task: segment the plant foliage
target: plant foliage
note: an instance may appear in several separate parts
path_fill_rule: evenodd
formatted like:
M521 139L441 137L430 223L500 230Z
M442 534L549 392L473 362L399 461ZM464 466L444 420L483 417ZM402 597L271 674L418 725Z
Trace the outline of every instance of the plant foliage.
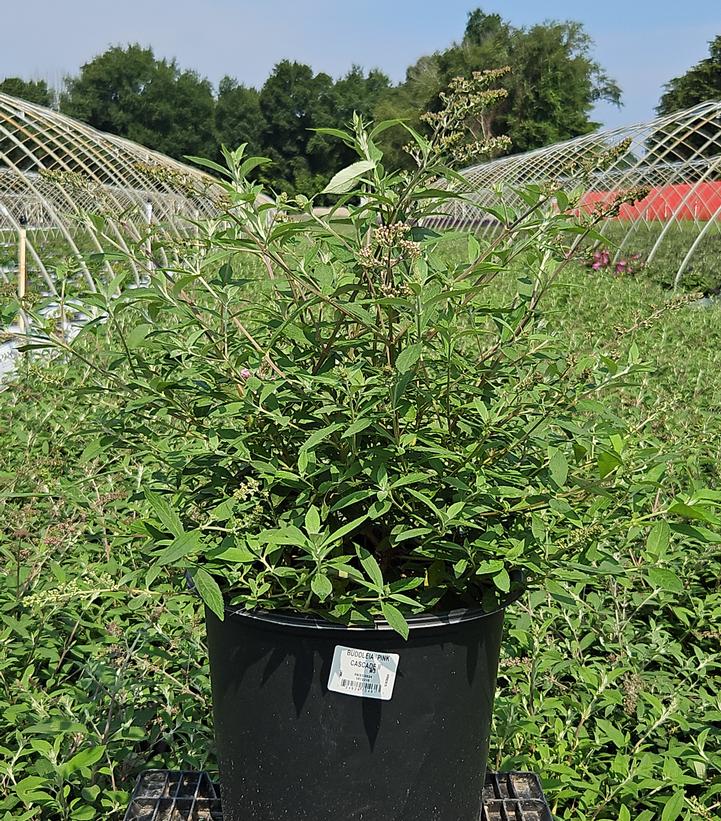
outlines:
M500 227L489 242L468 238L460 262L443 250L459 236L432 229L433 219L448 201L464 196L450 163L496 150L498 139L486 140L466 127L506 95L495 84L501 71L454 80L439 112L429 115L430 139L407 127L411 172L388 170L376 140L393 122L367 128L357 116L350 131L319 129L355 151L358 160L337 173L321 193L338 197L338 207L319 217L306 197L261 203L262 186L247 175L264 160L226 151L227 170L208 160L198 161L225 177L226 202L218 218L198 225L197 239L155 250L156 261L137 259L148 268L148 286L122 290L122 274L84 299L97 318L72 346L50 342L82 355L86 335L103 332L102 354L94 357L97 390L120 392L128 402L104 418L99 448L129 450L147 463L142 485L152 513L145 521L150 582L167 569L189 575L208 607L222 616L224 600L247 608L284 609L353 624L383 617L405 636L411 614L465 607L495 608L524 578L531 583L553 568L573 562L579 546L598 535L654 519L667 511L646 508L649 489L657 487L664 473L663 455L639 448L596 399L601 388L624 383L639 368L637 351L622 366L606 357L571 357L544 327L539 300L594 226L576 215L571 193L534 187L521 192L527 207L519 214L500 201L488 214ZM713 522L714 498L701 493L673 502L671 514ZM514 292L502 303L490 296L490 282L520 268Z

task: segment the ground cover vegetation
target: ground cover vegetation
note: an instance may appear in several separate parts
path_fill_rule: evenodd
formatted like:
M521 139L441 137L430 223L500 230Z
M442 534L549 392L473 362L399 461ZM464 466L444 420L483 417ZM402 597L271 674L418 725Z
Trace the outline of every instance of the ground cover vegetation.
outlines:
M148 592L138 524L152 512L142 492L144 467L127 456L100 454L91 431L97 403L112 407L112 395L85 400L74 390L88 379L88 368L77 362L37 360L19 372L17 382L0 394L2 549L5 570L0 589L0 708L2 712L0 815L3 819L119 817L136 773L145 766L213 767L208 678L197 606L190 595L170 592L159 578ZM530 768L542 774L555 812L568 819L715 818L721 791L719 668L721 596L718 585L718 543L699 520L609 540L595 538L580 551L589 570L532 594L510 610L496 706L492 766ZM606 398L621 418L673 452L666 469L678 490L697 482L718 487L721 441L717 420L721 399L721 335L718 308L699 309L642 278L617 277L579 265L569 267L549 297L547 320L571 351L601 350L615 357L636 346L652 367L637 384ZM706 536L689 549L686 530L701 527ZM512 290L512 282L495 281L493 289Z

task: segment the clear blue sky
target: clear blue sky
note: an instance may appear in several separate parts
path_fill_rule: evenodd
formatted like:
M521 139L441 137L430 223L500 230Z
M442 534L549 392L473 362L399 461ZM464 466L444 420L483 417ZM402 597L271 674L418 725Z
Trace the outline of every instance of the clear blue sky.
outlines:
M607 125L618 125L651 117L664 83L707 55L707 42L721 32L721 0L575 0L469 2L458 0L265 0L38 0L0 0L4 34L0 55L0 77L16 75L46 79L55 85L109 45L136 42L152 46L158 56L176 57L183 68L194 68L215 83L226 73L247 84L260 85L278 59L297 59L336 76L345 72L352 63L384 69L394 80L402 79L406 66L422 54L442 48L461 37L468 11L480 5L487 12L497 11L518 26L550 19L580 19L595 42L594 55L623 88L625 105L620 111L609 105L599 105L595 118Z

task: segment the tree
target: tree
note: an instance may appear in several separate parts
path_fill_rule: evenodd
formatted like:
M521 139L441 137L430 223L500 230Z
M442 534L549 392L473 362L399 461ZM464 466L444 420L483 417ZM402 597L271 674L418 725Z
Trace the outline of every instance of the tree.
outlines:
M665 90L656 110L659 115L667 115L709 100L721 100L721 34L709 43L709 57L702 60L683 75L672 79L664 86ZM657 128L647 141L649 149L671 162L701 155L709 157L716 156L719 152L716 123L708 121L704 116L687 123L681 131L673 124ZM703 176L708 177L708 172L702 165L687 169L691 180Z
M349 123L355 111L366 118L371 117L378 103L388 92L391 86L388 76L379 70L374 69L365 74L363 68L354 64L347 74L335 82L333 89L333 104L336 120L340 123Z
M311 66L285 60L276 65L260 91L260 108L264 122L261 138L262 153L273 160L273 165L263 169L263 176L275 189L308 195L317 192L339 168L351 162L354 157L349 149L337 140L315 133L314 128L325 127L344 128L356 112L370 120L379 100L390 88L389 77L376 69L366 74L359 66L353 66L347 74L336 81L324 73L314 74Z
M669 114L682 109L691 107L704 101L721 99L721 35L717 35L709 44L709 57L702 60L690 69L684 75L672 79L664 87L664 92L656 110L661 115Z
M26 80L16 77L6 77L0 84L0 92L46 107L52 107L55 101L55 94L48 86L46 80Z
M584 134L596 129L600 125L590 119L592 107L597 101L604 100L620 106L621 91L616 83L610 79L600 65L589 57L592 41L580 23L570 21L546 23L513 31L511 37L510 56L512 72L509 84L509 95L505 116L505 128L514 141L515 150L524 151Z
M60 110L104 131L123 136L173 157L182 159L186 155L214 156L216 148L214 129L214 99L211 84L193 71L182 71L174 60L156 59L151 49L136 44L125 47L113 47L83 66L79 76L67 79L67 88L60 101Z
M442 105L441 95L455 76L469 76L474 72L509 66L511 70L501 83L508 89L508 97L492 112L488 112L480 125L486 137L509 134L514 152L524 151L590 132L598 125L590 119L592 107L599 100L607 100L620 105L620 88L590 56L592 41L579 22L548 22L527 28L516 28L497 14L487 14L477 8L469 14L463 40L442 51L423 57L408 69L402 91L382 102L379 113L390 116L394 102L399 114L414 110L414 124L419 126L419 113L425 110L437 111Z
M220 82L215 110L215 124L216 134L220 144L233 149L244 143L248 143L247 154L261 154L263 150L261 140L266 124L260 105L260 94L255 88L245 86L229 76L225 76Z
M274 162L266 171L266 178L273 187L293 193L310 193L322 179L321 175L328 165L328 160L319 150L323 144L321 140L311 144L312 128L330 124L332 78L326 74L314 74L310 66L296 62L284 60L276 65L260 91L260 107L265 123L261 136L264 154Z

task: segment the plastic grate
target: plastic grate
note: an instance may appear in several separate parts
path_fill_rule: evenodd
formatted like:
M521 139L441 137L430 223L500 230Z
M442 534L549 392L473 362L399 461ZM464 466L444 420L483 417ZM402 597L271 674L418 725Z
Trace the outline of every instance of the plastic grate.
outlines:
M206 772L151 770L141 774L138 779L124 821L223 821L219 789ZM480 821L553 821L537 775L530 772L487 773L483 796L483 808Z

